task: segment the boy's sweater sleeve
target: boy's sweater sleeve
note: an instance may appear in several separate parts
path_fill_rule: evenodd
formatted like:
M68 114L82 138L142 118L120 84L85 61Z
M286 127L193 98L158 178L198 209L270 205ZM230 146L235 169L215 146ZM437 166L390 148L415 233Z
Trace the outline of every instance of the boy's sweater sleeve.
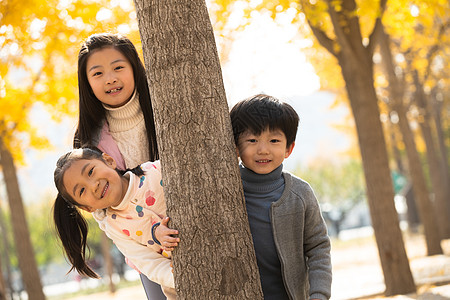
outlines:
M310 299L316 298L319 299L329 299L331 295L331 286L332 276L330 252L331 248L330 240L328 235L326 225L323 219L319 205L312 189L309 187L306 198L308 199L305 216L304 240L305 254L308 257L307 262L309 269L308 273L310 286Z
M174 283L174 279L171 265L170 267L171 259L165 257L156 251L154 247L148 247L128 237L120 232L105 232L108 237L112 239L115 244L125 257L126 257L150 280L160 284L165 287L175 288Z

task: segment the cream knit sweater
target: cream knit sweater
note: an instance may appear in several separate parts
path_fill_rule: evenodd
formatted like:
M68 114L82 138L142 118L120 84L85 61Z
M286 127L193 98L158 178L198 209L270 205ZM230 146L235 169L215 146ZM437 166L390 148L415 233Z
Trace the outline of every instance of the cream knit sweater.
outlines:
M124 159L127 168L133 168L149 160L148 144L148 140L146 132L144 116L140 106L138 93L136 91L132 98L128 103L121 107L116 108L112 108L104 104L103 105L106 111L106 118L109 125L109 130L111 135L115 141Z

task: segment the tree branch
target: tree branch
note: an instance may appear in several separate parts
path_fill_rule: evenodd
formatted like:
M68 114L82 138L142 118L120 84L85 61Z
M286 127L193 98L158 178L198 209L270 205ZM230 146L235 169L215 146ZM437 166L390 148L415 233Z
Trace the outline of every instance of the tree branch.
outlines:
M375 22L374 28L369 36L369 43L367 47L367 48L371 57L372 56L377 43L377 41L381 33L382 29L382 17L384 13L386 6L386 4L387 0L380 0L379 12L379 16L377 18Z
M313 18L306 17L306 19L314 35L317 39L320 44L326 49L334 56L337 58L338 53L336 53L336 50L334 46L336 42L336 41L327 36L327 34L322 30L318 27L312 24L311 19ZM303 12L306 16L307 14L306 8L310 5L308 1L301 0L301 4L303 8Z
M331 0L328 0L328 9L331 20L337 40L343 49L353 49L348 39L348 37L344 32L343 28L341 26L340 21L340 17L344 17L347 22L348 20L342 13L338 13L335 9L333 5Z
M328 9L337 39L343 50L350 52L346 55L355 57L359 64L368 68L372 68L371 56L369 56L366 49L363 44L359 21L359 19L356 14L357 6L355 0L340 0L341 9L336 9L335 5L332 4L333 0L328 0Z
M311 24L311 23L308 19L308 23L312 31L321 45L328 50L331 54L337 58L338 53L336 53L334 46L335 45L335 41L327 36L324 31L321 30L317 27Z

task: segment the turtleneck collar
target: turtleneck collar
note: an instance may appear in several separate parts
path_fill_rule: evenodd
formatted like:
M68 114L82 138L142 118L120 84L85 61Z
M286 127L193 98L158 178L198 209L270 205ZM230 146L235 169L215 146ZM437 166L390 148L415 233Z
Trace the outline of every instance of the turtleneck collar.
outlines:
M122 106L121 107L113 108L104 104L103 105L106 111L106 116L109 126L110 132L119 132L128 130L135 127L144 118L142 110L140 106L139 99L139 95L136 90L129 102Z
M242 180L249 182L256 183L265 183L273 181L279 179L282 175L283 166L282 164L277 168L270 173L268 174L258 174L247 168L241 163L239 165L241 173Z
M251 192L267 193L276 189L283 185L284 185L284 179L282 175L283 166L282 164L272 172L268 174L258 174L247 168L240 162L239 168L240 168L241 175L244 191Z

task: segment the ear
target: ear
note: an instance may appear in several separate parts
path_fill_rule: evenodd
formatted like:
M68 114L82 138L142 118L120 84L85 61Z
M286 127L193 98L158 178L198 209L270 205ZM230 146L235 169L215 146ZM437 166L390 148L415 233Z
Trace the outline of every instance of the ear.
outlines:
M102 156L103 159L107 165L114 169L116 169L117 165L115 160L112 157L105 153L103 153Z
M236 152L238 159L240 156L240 154L239 149L240 148L236 147Z
M295 142L293 142L290 146L286 148L285 157L286 158L288 158L292 152L295 145Z

